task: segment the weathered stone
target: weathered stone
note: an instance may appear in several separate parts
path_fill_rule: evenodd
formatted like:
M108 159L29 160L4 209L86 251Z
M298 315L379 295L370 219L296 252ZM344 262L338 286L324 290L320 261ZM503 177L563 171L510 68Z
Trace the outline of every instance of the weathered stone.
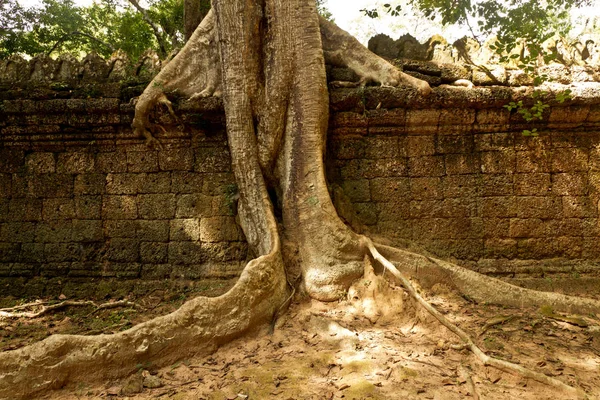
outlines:
M176 218L192 218L207 217L211 216L212 204L212 197L201 194L184 194L177 197Z
M165 220L138 220L137 223L136 237L140 240L144 241L161 242L165 242L169 240L169 221Z
M200 235L202 242L238 241L242 239L239 226L235 223L235 219L232 217L209 217L200 219Z
M158 153L154 151L131 151L126 153L127 159L127 172L158 172L159 169L158 164Z
M159 151L158 156L159 166L162 171L191 171L193 167L194 161L194 154L192 149L168 149L170 150Z
M139 243L137 240L129 239L116 239L112 239L109 245L106 256L108 261L123 262L134 262L138 260L139 254Z
M434 155L435 156L412 157L408 158L408 172L409 176L442 176L446 174L445 170L444 161L444 156Z
M75 178L74 187L74 193L78 195L97 194L104 194L107 181L107 177L105 174L91 173L86 173L82 174L78 174Z
M9 200L8 207L7 220L18 222L29 221L38 221L42 219L42 200L26 198L14 198Z
M71 241L72 235L72 220L59 220L57 221L49 221L36 224L35 231L35 242L42 243L48 243L67 242Z
M176 196L173 194L144 194L137 196L137 204L140 218L145 219L169 219L175 217L176 207Z
M440 178L436 177L417 177L410 180L410 185L411 197L414 199L420 199L443 198L443 191L442 182Z
M58 173L68 173L77 174L90 172L94 172L95 160L94 154L90 153L77 152L73 153L67 153L59 154L56 169Z
M206 253L199 242L183 242L180 241L176 242L170 242L168 245L168 262L171 264L201 264L207 260Z
M369 180L349 180L342 183L342 188L346 196L353 202L365 202L370 200Z
M103 225L104 233L107 238L135 238L136 236L137 222L133 220L104 220Z
M395 202L409 197L410 193L409 182L408 178L378 178L370 180L370 192L371 200L377 202Z
M25 158L25 164L29 172L34 173L52 173L56 172L56 164L55 155L52 153L44 153L38 152L29 154Z
M189 218L187 219L175 219L170 221L170 240L175 241L198 241L201 239L200 222L200 218Z
M152 242L141 242L140 245L140 261L144 263L158 264L162 264L167 262L167 257L168 243Z
M91 242L100 241L104 239L103 225L101 220L96 220L74 219L72 222L72 240L77 243L82 242Z
M103 196L102 215L104 219L136 219L138 216L138 209L136 196L117 195Z

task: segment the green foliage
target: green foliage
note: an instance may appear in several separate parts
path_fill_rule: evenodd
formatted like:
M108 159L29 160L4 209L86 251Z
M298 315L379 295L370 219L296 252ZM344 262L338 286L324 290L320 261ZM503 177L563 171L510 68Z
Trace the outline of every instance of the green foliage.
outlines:
M183 36L184 0L150 0L145 11L147 18L127 0L98 0L88 7L79 7L71 0L42 0L40 6L28 9L19 5L17 0L0 0L0 59L15 54L25 54L31 56L44 53L53 54L68 52L80 55L94 51L105 57L120 49L134 59L147 49L154 49L164 57L170 50L183 45ZM211 6L209 0L199 0L203 8L207 9ZM151 24L159 28L153 29Z
M522 116L524 120L530 123L536 120L543 121L543 114L546 109L549 108L549 104L545 103L544 99L548 94L548 92L540 90L535 90L532 95L533 104L530 106L525 106L522 100L515 102L511 102L503 106L505 108L509 111L515 110ZM559 103L562 103L567 100L571 99L571 89L566 90L556 94L554 100ZM530 136L535 137L539 135L537 128L529 130L526 129L522 131L523 136Z

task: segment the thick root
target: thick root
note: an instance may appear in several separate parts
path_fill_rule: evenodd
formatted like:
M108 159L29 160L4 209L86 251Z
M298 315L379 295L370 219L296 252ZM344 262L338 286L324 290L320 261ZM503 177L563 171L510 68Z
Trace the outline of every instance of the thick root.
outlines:
M544 292L518 287L498 279L486 276L451 263L403 250L381 245L377 245L378 250L388 259L393 262L401 272L416 279L425 286L432 286L437 283L442 283L454 287L464 295L480 303L488 303L520 308L525 307L551 307L553 311L578 314L600 314L600 301L588 298L572 296L551 292Z
M378 83L383 86L395 87L402 84L411 86L417 89L421 95L427 95L432 91L428 83L404 73L387 61L371 52L366 48L355 38L331 22L322 17L319 20L320 25L324 56L327 63L331 65L350 68L360 77L359 86L363 86L369 82Z
M481 361L483 365L495 367L503 371L519 375L525 378L532 379L561 390L570 395L580 398L585 398L585 393L581 390L568 385L559 380L523 367L519 365L492 357L488 356L478 347L467 333L451 322L442 314L418 294L415 288L410 282L392 263L382 256L370 240L365 238L366 247L368 248L373 258L394 275L413 298L443 325L458 336L472 353Z
M174 119L178 120L166 95L168 93L176 91L190 98L205 97L221 94L221 69L215 44L215 19L213 11L211 10L182 49L157 75L147 87L137 101L132 127L135 133L146 138L147 145L158 145L158 141L152 134L150 130L152 126L149 119L150 112L159 103L165 104Z
M151 320L114 335L83 336L77 335L55 335L35 344L16 350L0 353L0 399L29 399L41 392L62 387L71 382L97 382L126 376L136 371L136 366L151 363L156 366L163 366L193 355L212 352L220 345L269 322L287 297L287 285L280 252L276 251L249 262L237 283L228 293L216 298L198 297L186 303L178 310L168 315Z

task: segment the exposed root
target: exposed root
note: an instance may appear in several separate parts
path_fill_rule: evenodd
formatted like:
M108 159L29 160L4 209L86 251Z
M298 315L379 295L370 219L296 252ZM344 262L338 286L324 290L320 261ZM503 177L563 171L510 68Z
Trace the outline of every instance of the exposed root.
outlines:
M576 314L595 314L600 315L600 301L584 297L570 296L553 292L543 292L519 287L498 279L480 274L476 272L445 261L404 250L377 244L376 246L385 258L393 262L399 270L406 275L416 279L425 287L430 287L437 283L443 283L453 287L463 294L478 302L502 305L518 308L529 307L548 307L555 311Z
M37 318L54 311L68 307L77 307L92 306L96 308L91 314L103 309L107 309L121 307L131 307L142 308L138 304L125 300L105 303L98 305L92 301L72 301L69 300L59 303L46 306L46 302L35 302L9 308L0 309L0 319L27 318ZM27 309L37 309L37 311L19 311Z
M460 372L461 374L465 380L469 387L470 393L474 400L478 400L481 398L480 397L475 384L472 378L471 374L466 367L462 366L461 365Z
M556 388L573 395L584 398L585 394L581 389L575 388L549 376L536 372L513 363L491 357L486 354L476 345L468 334L450 321L418 293L410 281L393 264L380 254L369 238L365 238L365 244L374 259L378 262L401 282L402 285L414 299L442 324L458 336L472 353L486 366L492 366L506 372L516 374L525 378L529 378Z
M220 95L220 68L216 46L214 45L215 37L215 20L213 11L211 10L179 53L161 70L147 87L137 101L132 127L135 133L145 138L148 145L153 146L160 144L149 129L153 126L149 119L150 112L158 104L165 104L170 114L177 122L179 120L165 94L177 91L185 96L193 98Z

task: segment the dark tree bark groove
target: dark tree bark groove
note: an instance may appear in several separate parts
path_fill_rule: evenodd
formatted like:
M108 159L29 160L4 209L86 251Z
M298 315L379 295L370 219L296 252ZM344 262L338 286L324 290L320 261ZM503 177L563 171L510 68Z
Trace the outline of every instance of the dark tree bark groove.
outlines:
M361 79L361 84L373 82L388 86L409 85L424 96L430 92L429 84L402 73L386 61L371 53L340 28L318 16L314 0L213 0L212 8L182 50L155 78L138 99L133 129L155 145L149 113L157 103L171 105L165 94L175 89L190 97L223 96L232 165L240 193L239 219L255 259L248 263L235 287L219 298L195 298L173 313L147 322L115 335L83 336L58 335L24 348L0 354L0 398L30 398L41 391L61 387L74 380L96 381L125 376L135 371L136 364L151 362L158 367L184 357L213 351L221 344L270 322L290 297L285 270L301 271L301 289L314 299L329 301L343 297L352 283L361 277L365 270L365 258L375 254L369 240L356 234L340 220L330 198L325 178L323 161L329 109L325 62L352 68ZM518 306L525 304L550 304L557 310L600 313L600 302L521 289L443 261L383 246L376 248L405 274L431 284L438 282L449 283L476 300ZM275 191L282 210L281 221L276 220L268 191Z

